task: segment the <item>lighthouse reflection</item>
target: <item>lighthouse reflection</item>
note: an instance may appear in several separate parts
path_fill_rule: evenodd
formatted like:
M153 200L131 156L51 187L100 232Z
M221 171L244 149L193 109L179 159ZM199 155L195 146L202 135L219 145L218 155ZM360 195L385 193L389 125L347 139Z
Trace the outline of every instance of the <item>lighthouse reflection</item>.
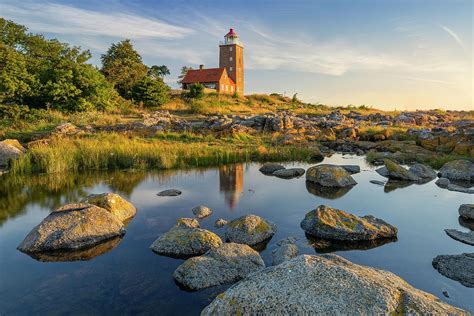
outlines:
M219 167L219 186L220 190L223 194L226 202L231 209L235 208L239 201L241 195L243 191L244 179L244 164L237 164L224 166Z

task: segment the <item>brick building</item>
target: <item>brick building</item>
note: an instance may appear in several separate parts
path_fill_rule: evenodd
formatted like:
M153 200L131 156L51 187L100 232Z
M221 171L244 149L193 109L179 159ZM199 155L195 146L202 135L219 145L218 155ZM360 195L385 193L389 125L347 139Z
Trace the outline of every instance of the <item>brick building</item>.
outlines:
M200 65L199 69L193 70L189 70L184 77L181 82L183 89L189 89L193 84L200 83L202 84L208 89L214 90L219 93L225 93L232 94L236 93L240 95L244 95L244 75L243 46L239 39L239 37L233 29L231 29L224 37L224 42L221 42L219 46L219 68L213 68L205 69L203 65Z

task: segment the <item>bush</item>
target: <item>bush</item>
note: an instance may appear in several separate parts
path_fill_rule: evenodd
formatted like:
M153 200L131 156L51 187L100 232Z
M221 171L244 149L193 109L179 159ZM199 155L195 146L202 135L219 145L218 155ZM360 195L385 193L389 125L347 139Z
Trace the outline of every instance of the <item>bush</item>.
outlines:
M134 101L142 102L146 107L158 106L163 104L169 101L169 94L170 88L165 84L161 78L152 79L151 77L146 77L137 83L133 89L132 94Z
M186 95L187 98L196 99L202 98L204 95L204 87L202 84L198 83L197 83L193 85L192 85L189 92Z

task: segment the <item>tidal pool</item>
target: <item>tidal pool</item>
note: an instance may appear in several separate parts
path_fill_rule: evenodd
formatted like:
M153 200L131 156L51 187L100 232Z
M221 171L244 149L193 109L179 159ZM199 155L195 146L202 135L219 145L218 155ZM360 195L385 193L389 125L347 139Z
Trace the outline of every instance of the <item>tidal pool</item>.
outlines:
M473 247L454 240L445 234L444 229L453 228L464 231L474 228L474 224L461 221L458 216L459 204L473 203L474 196L438 188L433 181L428 183L385 187L370 183L370 180L387 180L374 172L375 168L366 164L363 157L337 155L325 159L324 163L361 165L362 172L352 176L359 183L350 190L326 190L306 184L305 178L286 180L264 175L258 171L259 164L239 164L206 169L143 172L121 171L15 177L10 175L0 178L0 315L63 314L161 314L197 315L218 294L228 287L223 286L196 292L184 291L173 281L172 272L184 261L154 254L149 248L152 242L171 227L179 217L193 217L191 210L196 205L207 205L214 210L213 215L200 221L201 226L222 236L223 230L214 228L214 221L219 218L230 219L251 213L273 221L278 227L278 232L260 253L267 265L271 265L271 252L279 240L291 236L297 237L300 253L311 254L326 252L334 252L356 263L388 270L400 276L415 287L431 293L448 303L474 312L474 290L441 275L432 266L433 258L441 254L459 254L473 251ZM130 200L138 209L137 216L128 224L126 236L78 253L46 254L33 258L15 249L32 228L40 222L53 209L65 203L76 202L89 193L115 192ZM399 229L398 240L352 245L307 239L299 224L306 213L322 203L362 216L370 214L383 219ZM158 191L175 187L183 192L179 197L157 197ZM308 168L310 164L287 162L286 166ZM449 298L443 296L442 291L449 291Z

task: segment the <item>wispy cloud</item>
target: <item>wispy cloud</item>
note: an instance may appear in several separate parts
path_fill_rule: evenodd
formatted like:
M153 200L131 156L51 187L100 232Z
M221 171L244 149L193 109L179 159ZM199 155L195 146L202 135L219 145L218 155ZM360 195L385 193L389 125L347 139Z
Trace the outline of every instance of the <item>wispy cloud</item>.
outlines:
M438 25L451 36L462 48L465 48L464 43L460 36L451 29L446 26L442 25Z

